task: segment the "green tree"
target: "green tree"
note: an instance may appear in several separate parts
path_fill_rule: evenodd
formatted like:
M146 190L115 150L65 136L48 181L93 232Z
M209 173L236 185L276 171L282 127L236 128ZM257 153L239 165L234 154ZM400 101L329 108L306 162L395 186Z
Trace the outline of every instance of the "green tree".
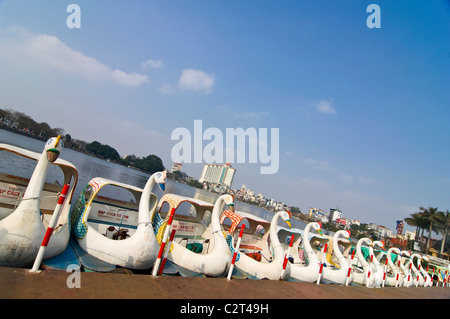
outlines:
M436 229L441 233L443 237L442 240L440 252L441 254L445 251L444 250L446 239L446 237L449 231L450 227L450 213L448 209L445 213L441 211L437 212L435 224L436 225Z
M417 227L416 228L416 232L415 238L417 239L421 236L420 234L420 230L422 230L422 235L423 237L423 233L427 226L427 222L424 215L422 213L418 212L419 213L414 213L409 216L411 217L406 217L404 220L408 225Z
M431 242L431 231L433 230L433 226L436 222L438 217L437 215L438 211L438 208L430 207L426 208L422 207L418 208L421 210L424 215L425 220L427 221L428 227L428 236L426 246L426 250L427 252L430 248ZM438 233L435 229L434 232Z
M148 155L147 157L143 158L140 162L139 168L147 172L152 173L152 174L156 172L165 170L165 168L162 161L158 156L154 155Z
M86 145L86 150L96 156L106 159L116 160L120 158L119 154L115 149L108 145L104 145L97 141L95 141Z

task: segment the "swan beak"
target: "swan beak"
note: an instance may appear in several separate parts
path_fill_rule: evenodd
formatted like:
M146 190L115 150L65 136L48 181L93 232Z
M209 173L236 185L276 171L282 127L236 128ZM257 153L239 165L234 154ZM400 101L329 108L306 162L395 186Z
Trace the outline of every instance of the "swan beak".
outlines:
M234 213L235 212L234 203L230 203L229 205L228 203L229 210L230 210Z
M47 153L47 157L48 161L52 163L56 161L60 154L59 150L55 148L50 148L52 149L48 149L46 155Z
M159 186L162 191L165 191L165 183L158 183Z
M323 235L322 230L320 229L318 229L317 231L322 237Z
M290 220L286 220L286 222L290 228L291 226L292 228Z

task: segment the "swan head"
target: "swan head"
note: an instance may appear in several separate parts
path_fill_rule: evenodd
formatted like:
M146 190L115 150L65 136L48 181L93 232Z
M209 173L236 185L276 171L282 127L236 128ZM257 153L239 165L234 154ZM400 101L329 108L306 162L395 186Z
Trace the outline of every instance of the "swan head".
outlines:
M280 217L287 223L289 227L293 227L291 225L291 212L289 211L282 211Z
M385 245L384 241L375 241L374 243L373 241L373 246L375 246L375 245L380 248L384 250L385 250Z
M411 256L411 253L408 251L403 251L400 253L404 256L409 257Z
M232 212L236 212L235 211L234 205L235 199L234 195L228 194L224 195L222 195L223 200L228 207Z
M165 171L161 172L158 172L154 174L154 179L155 181L158 185L162 191L165 191L165 183L167 172Z
M362 238L359 240L362 244L364 242L371 247L373 247L373 242L371 238L370 238L364 237L366 238Z
M63 142L61 141L61 137L59 134L57 137L53 137L48 140L45 145L44 150L46 151L47 159L51 163L55 162L61 153L63 149Z
M316 222L314 223L313 224L313 228L322 236L323 236L322 229L321 231L322 226L320 222Z

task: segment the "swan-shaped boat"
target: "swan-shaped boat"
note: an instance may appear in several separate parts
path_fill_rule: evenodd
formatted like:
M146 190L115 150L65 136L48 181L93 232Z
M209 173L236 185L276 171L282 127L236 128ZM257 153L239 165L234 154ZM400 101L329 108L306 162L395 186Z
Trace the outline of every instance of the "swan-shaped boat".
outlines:
M431 277L426 270L422 267L421 262L421 260L418 260L418 263L420 263L420 271L422 275L424 278L424 287L428 287L432 286L432 279ZM423 256L422 254L422 260L424 260L428 263L430 262L429 258L427 256Z
M47 141L41 154L21 148L6 144L0 144L0 150L7 151L29 159L38 161L30 179L3 173L0 174L0 266L23 267L31 265L35 259L58 201L59 194L62 189L63 185L46 183L46 179L51 166L55 165L62 170L64 177L63 184L70 184L69 190L54 230L45 252L44 259L58 255L65 249L68 243L70 234L68 219L72 197L78 178L78 172L74 165L67 161L57 158L63 150L63 144L59 136L51 138ZM20 157L18 161L24 160Z
M243 251L239 252L235 264L235 266L251 278L258 279L281 280L286 280L289 278L290 268L288 263L284 272L283 271L283 264L285 257L285 251L282 246L278 237L278 221L281 219L287 223L289 227L291 226L290 222L291 216L290 212L284 211L280 211L273 215L270 225L269 233L266 232L258 245L264 248L256 253L254 253L247 255ZM234 239L231 243L230 248L234 254L235 250ZM247 213L247 219L252 220Z
M413 253L411 256L411 261L412 265L411 269L412 271L412 275L414 278L416 287L423 287L425 282L424 278L421 272L416 267L414 263L414 258L417 258L418 267L422 268L421 267L421 261L422 255L421 255L417 253Z
M320 264L319 258L312 248L310 240L313 234L310 234L311 228L315 229L322 237L321 224L317 222L307 223L302 238L303 245L308 259L308 266L303 266L297 263L294 257L294 262L291 266L291 278L295 280L306 282L316 282L319 276ZM300 243L298 240L294 245L298 251ZM328 241L328 237L326 240Z
M369 270L373 275L374 269L373 265L368 263L364 257L362 251L362 244L365 243L369 245L369 247L373 245L372 239L368 238L362 238L357 242L356 249L357 261L362 265L362 269L354 265L353 266L353 282L360 285L364 285L372 289L375 285L375 276L371 275L368 282L367 281L368 274Z
M214 205L199 200L171 194L167 194L160 199L160 210L166 201L170 206L169 212L178 208L181 203L188 202L195 206L197 209L203 207L203 211L212 209L211 219L208 227L201 227L201 223L196 226L189 226L197 229L193 232L194 238L200 237L206 245L208 242L208 250L202 248L195 252L198 245L193 245L189 248L181 243L185 237L179 240L180 234L177 234L170 248L167 259L176 265L193 272L202 274L211 277L217 277L226 276L228 268L231 262L232 255L229 248L219 221L222 206L225 205L234 211L234 196L227 194L220 196L216 201ZM179 226L177 226L177 215L174 216L173 227L178 233ZM160 223L160 228L167 220L170 214L167 214L165 222ZM155 227L156 233L161 233L160 229ZM156 219L162 219L161 217L155 216ZM197 230L202 228L201 233Z
M350 244L349 237L350 239L350 232L346 230L338 230L333 237L333 252L337 260L337 264L339 265L339 268L336 268L329 265L323 268L323 276L324 280L332 282L338 284L344 285L347 279L348 271L349 264L347 258L345 258L339 247L341 242L348 244ZM351 273L349 279L348 283L350 284L353 280L353 273Z
M71 229L77 240L80 247L89 254L112 265L133 269L148 269L152 267L156 259L159 247L151 223L152 216L156 208L157 198L152 192L157 184L163 191L165 187L166 171L152 174L143 189L130 185L98 177L91 180L80 195L71 212ZM117 188L126 190L133 195L132 201L128 202L99 195L100 190L107 186L111 187L118 191Z
M415 285L415 281L414 277L412 273L411 254L409 251L402 251L401 254L402 258L402 262L400 263L400 267L402 271L404 278L404 286L407 287L411 287Z
M397 287L402 287L404 282L404 278L401 271L400 267L396 266L393 261L392 258L392 254L395 252L397 255L397 263L400 262L401 264L401 250L396 247L392 247L388 249L386 256L388 263L388 267L385 280L385 284L386 286Z
M379 259L380 253L376 254L374 248L376 246L384 251L385 247L385 245L383 241L374 241L372 246L369 247L370 254L373 255L373 263L374 273L372 274L375 278L374 288L380 288L382 287L384 272L384 266L381 264Z

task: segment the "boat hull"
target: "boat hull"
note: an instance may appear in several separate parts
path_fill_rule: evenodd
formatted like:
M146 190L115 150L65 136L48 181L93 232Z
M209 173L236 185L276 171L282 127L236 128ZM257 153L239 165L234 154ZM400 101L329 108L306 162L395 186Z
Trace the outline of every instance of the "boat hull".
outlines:
M24 210L19 212L15 212L4 219L0 223L0 266L17 267L27 267L32 265L36 257L41 245L46 232L46 229L34 210ZM66 223L53 234L46 248L44 259L53 257L64 251L68 243L70 234L68 224Z
M78 243L81 248L89 254L108 263L122 267L133 269L148 269L152 267L156 259L158 250L158 245L153 230L150 225L140 225L135 233L129 238L122 240L116 240L108 238L101 234L91 227L88 226L86 236L82 239L78 239Z

